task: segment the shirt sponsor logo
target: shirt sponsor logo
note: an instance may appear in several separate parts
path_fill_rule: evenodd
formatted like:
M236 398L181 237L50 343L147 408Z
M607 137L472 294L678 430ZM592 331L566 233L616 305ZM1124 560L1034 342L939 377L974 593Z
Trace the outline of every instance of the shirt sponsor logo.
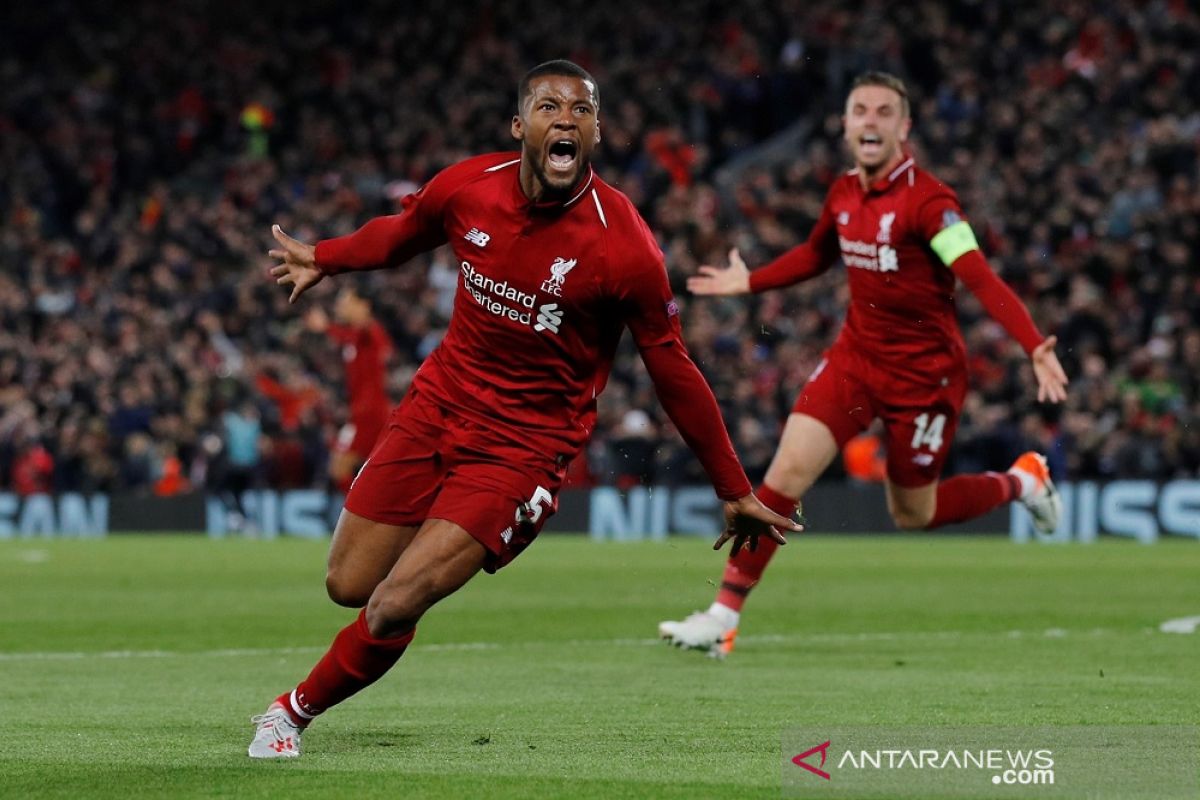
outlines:
M541 291L561 297L563 285L567 275L577 265L577 259L568 260L557 256L550 268L550 277L542 283Z
M482 248L487 246L490 240L491 236L475 227L465 234L463 238L472 243Z
M679 312L679 307L676 301L673 299L666 303L666 313L668 317L678 316Z
M558 334L562 322L563 314L563 310L559 309L556 303L544 304L539 307L537 322L534 326L535 331L541 332L547 330L554 334Z
M854 267L876 272L889 272L898 271L898 255L894 248L889 245L880 245L876 243L848 239L839 235L839 246L841 250L842 258L847 267Z
M463 278L463 287L477 303L490 313L523 324L528 325L532 323L532 310L535 305L535 295L520 290L503 280L498 281L479 272L468 261L462 261L460 267Z

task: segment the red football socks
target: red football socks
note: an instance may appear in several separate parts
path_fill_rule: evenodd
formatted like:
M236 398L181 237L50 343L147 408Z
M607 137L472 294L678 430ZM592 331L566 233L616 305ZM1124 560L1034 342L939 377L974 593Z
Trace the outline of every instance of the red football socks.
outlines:
M759 537L756 550L752 552L746 547L728 560L716 602L735 611L740 611L750 591L759 581L768 563L778 547L777 542L765 537ZM797 500L785 496L763 483L756 492L757 497L768 508L784 517L791 517L796 510Z
M372 637L367 626L364 609L353 623L342 629L335 638L331 647L309 674L288 697L288 703L283 703L298 724L306 724L314 717L371 684L387 672L401 656L414 637L415 630L397 638L377 639Z
M1006 473L989 472L980 474L956 476L942 481L937 488L936 509L932 519L927 527L931 529L944 525L976 518L1001 505L1017 499L1021 492L1021 484L1017 477Z

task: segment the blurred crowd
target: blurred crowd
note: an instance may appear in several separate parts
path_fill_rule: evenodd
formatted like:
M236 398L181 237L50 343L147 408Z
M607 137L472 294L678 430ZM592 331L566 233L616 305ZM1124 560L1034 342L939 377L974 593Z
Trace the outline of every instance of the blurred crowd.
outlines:
M309 330L266 274L272 222L306 241L349 232L372 216L396 211L400 199L444 166L475 153L514 148L508 133L517 80L530 65L561 56L580 62L600 80L604 140L596 167L638 205L659 237L678 290L689 347L715 390L751 477L763 474L794 396L837 331L848 297L840 268L786 291L732 300L687 299L681 283L700 263L720 264L735 244L753 267L803 240L846 157L839 146L840 108L852 76L871 67L896 72L911 84L917 159L956 189L992 265L1027 301L1040 328L1056 335L1072 384L1065 408L1039 406L1027 360L965 289L957 296L970 356L971 387L949 470L1002 469L1028 445L1048 451L1058 477L1081 478L1200 476L1200 65L1200 15L1184 0L1115 0L1098 9L1087 3L782 1L645 3L621 13L582 0L444 3L436 13L387 3L129 3L116 15L104 3L51 0L5 10L0 72L0 488L21 492L137 489L159 492L324 485L329 448L348 411L335 343ZM602 402L598 434L572 473L579 483L703 482L702 474L659 407L636 354L626 346ZM396 270L353 276L396 343L388 382L394 401L444 332L457 274L443 249ZM721 172L789 126L808 126L807 142L787 159ZM329 305L331 280L301 302Z

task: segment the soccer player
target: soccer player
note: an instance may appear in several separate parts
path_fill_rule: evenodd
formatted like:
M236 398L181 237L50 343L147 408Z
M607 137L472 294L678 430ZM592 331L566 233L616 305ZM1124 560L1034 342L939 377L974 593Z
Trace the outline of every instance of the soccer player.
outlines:
M277 282L292 285L291 301L329 274L400 265L417 254L450 243L461 279L446 337L424 363L350 491L331 544L326 585L334 602L362 610L303 681L277 698L261 716L248 753L254 758L299 756L301 733L313 718L380 678L404 653L424 612L480 572L501 569L529 545L552 512L566 467L587 440L623 328L629 328L664 408L705 468L725 506L726 526L715 547L732 537L734 549L801 527L759 503L734 453L714 397L684 347L661 251L630 200L597 177L588 162L600 138L598 89L590 74L569 61L551 61L534 68L521 81L511 131L521 151L472 158L444 170L404 202L402 214L374 219L352 234L307 246L274 227Z
M350 286L339 291L334 308L335 323L331 323L323 309L314 308L306 315L305 322L309 330L326 335L341 346L341 354L346 368L347 388L350 410L350 420L340 431L330 460L329 475L335 486L343 493L348 492L356 472L366 460L385 425L390 407L386 391L386 362L392 348L391 340L381 324L373 317L371 301Z
M1042 455L1023 453L1006 473L985 473L938 480L967 390L965 346L957 324L953 292L960 279L1031 358L1040 401L1064 401L1067 379L1054 351L1055 337L1043 337L1016 295L990 270L953 191L917 165L904 147L911 125L906 87L895 75L871 71L855 79L844 109L844 136L855 166L831 185L820 216L806 242L751 273L734 249L727 269L705 266L687 281L689 290L699 295L736 295L784 287L821 274L839 259L846 265L851 299L843 329L809 378L795 403L758 497L779 514L793 515L803 495L849 441L879 417L883 424L887 455L885 488L889 513L899 528L929 529L978 517L1002 504L1018 500L1028 508L1039 531L1055 529L1061 505ZM754 550L732 553L713 604L683 620L660 622L659 635L678 646L725 657L732 649L743 604L777 548L764 538Z

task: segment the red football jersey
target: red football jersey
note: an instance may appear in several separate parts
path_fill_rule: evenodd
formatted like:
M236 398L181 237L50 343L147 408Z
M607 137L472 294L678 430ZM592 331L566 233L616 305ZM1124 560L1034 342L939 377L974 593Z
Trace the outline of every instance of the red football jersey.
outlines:
M448 242L454 253L460 280L447 335L419 369L412 385L418 391L548 455L573 456L594 429L597 397L607 382L618 341L627 326L640 350L671 342L686 354L662 254L654 237L628 198L589 172L575 195L563 203L533 204L520 189L518 152L476 157L447 168L405 201L403 214L373 220L353 235L317 243L316 262L328 273L401 264L413 256ZM739 496L749 490L722 426L719 438L710 423L709 433L726 466L724 480L714 475L722 496ZM695 391L708 390L701 379Z
M386 362L393 345L387 333L377 321L372 320L370 324L361 328L339 325L330 325L328 335L341 345L341 354L346 368L347 388L351 418L355 421L385 417L390 405L386 391Z
M942 230L963 221L964 216L954 191L908 159L865 190L855 169L840 177L830 188L821 215L805 243L763 269L750 273L753 292L787 285L830 266L840 258L847 268L851 300L838 344L852 346L898 372L937 375L947 370L965 369L965 347L957 321L954 297L956 275L933 251L929 242Z

